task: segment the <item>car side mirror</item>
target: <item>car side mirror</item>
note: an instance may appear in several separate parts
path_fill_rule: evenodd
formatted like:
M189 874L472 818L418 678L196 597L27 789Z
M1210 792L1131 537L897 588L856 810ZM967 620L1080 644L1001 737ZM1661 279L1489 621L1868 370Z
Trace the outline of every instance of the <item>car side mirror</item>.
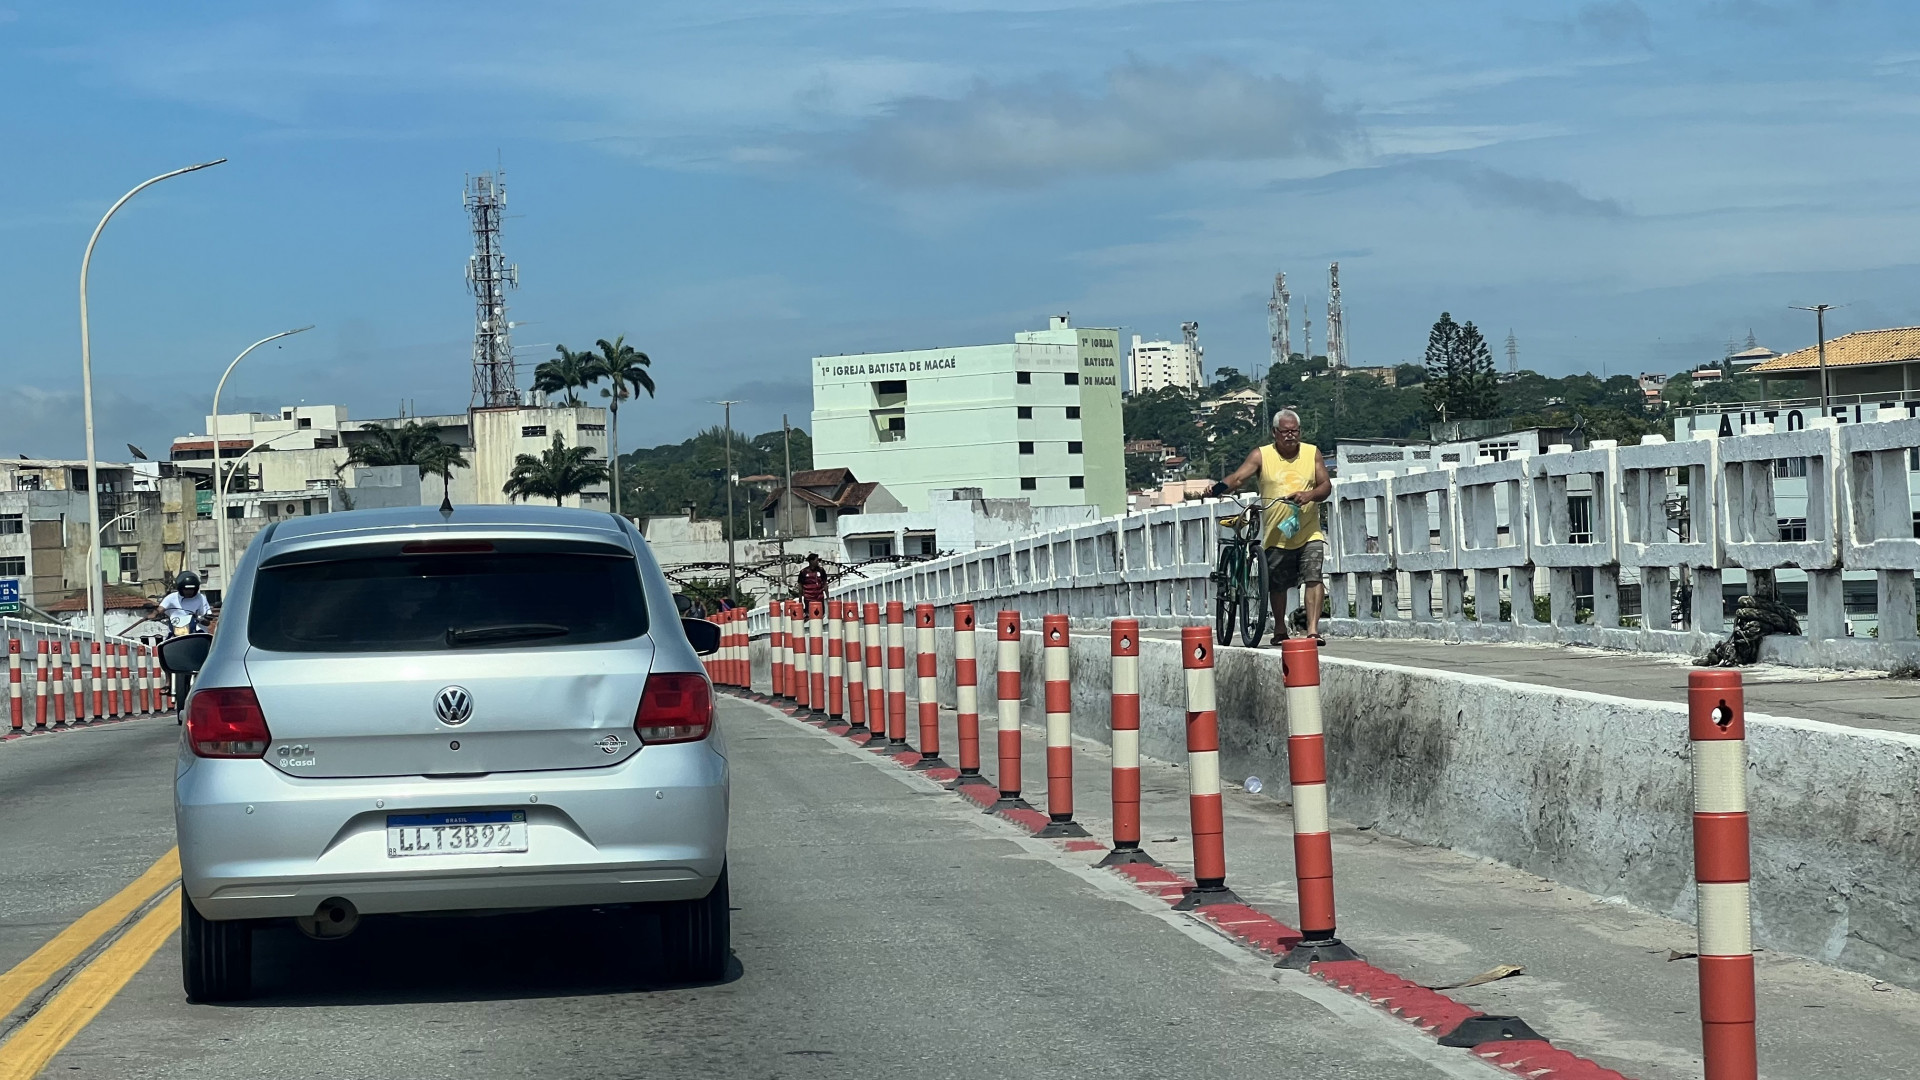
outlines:
M167 639L158 646L157 655L160 664L165 671L172 674L190 674L199 672L204 664L213 640L212 636L207 634L191 634Z
M721 642L721 630L717 624L701 619L683 618L681 622L688 640L698 655L711 655L719 650Z

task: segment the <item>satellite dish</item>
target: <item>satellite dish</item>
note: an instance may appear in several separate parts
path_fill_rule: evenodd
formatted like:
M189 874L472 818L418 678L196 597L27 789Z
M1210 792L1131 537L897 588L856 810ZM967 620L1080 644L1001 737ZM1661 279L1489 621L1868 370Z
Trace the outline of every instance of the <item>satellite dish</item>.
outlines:
M130 443L126 445L131 454L138 460L148 460L148 456L138 447Z

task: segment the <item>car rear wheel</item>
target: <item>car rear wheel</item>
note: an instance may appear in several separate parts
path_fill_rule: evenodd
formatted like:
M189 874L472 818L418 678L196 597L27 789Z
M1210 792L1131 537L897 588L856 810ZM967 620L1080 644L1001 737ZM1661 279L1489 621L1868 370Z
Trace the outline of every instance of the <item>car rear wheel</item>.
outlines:
M244 920L212 921L201 916L183 889L181 893L182 912L181 935L183 981L188 1000L199 1002L229 1001L246 998L251 993L252 923Z
M661 957L666 976L677 981L712 982L722 978L730 952L730 899L727 870L725 866L710 893L704 898L665 905L661 913Z

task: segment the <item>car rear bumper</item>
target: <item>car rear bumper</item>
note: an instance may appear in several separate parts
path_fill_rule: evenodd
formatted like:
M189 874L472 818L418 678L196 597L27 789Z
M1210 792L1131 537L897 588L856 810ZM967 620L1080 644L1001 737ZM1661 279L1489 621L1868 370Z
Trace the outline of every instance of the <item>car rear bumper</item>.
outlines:
M406 777L341 780L291 777L258 760L186 760L176 783L176 814L184 888L203 917L216 920L305 916L331 897L345 897L363 914L477 911L689 899L707 895L725 863L728 820L728 777L725 759L705 742L649 747L627 761L605 769L515 773L453 779ZM397 857L386 853L387 814L507 808L527 812L528 851Z

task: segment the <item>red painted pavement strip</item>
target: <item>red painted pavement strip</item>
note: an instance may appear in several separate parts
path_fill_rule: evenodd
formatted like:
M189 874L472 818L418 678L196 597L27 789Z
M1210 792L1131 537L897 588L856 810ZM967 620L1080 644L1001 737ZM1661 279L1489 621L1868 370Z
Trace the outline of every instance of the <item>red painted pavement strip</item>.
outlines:
M80 721L37 729L28 729L16 732L9 729L0 734L0 742L20 740L46 735L82 731L140 719L147 719L164 716L169 714L156 712L142 715L106 718L88 721Z
M1623 1074L1552 1046L1545 1041L1526 1040L1513 1042L1485 1043L1473 1048L1472 1053L1502 1068L1533 1080L1628 1080Z
M937 783L948 783L958 778L960 774L957 768L929 768L923 772L927 778Z
M1436 1038L1444 1037L1467 1019L1484 1015L1480 1011L1372 965L1360 960L1314 963L1308 974L1409 1022ZM1538 1039L1509 1042L1490 1042L1474 1047L1471 1052L1499 1068L1536 1080L1629 1080L1623 1075ZM1266 955L1283 955L1302 939L1299 931L1248 905L1229 903L1202 906L1189 913ZM1194 882L1160 866L1127 864L1112 868L1141 889L1176 904ZM1050 822L1048 815L1036 810L1008 810L996 815L1037 833ZM998 800L997 790L985 784L954 789L962 796L984 807ZM1066 850L1079 852L1105 849L1098 841L1072 840L1065 842ZM890 759L903 767L918 761L920 755L909 752ZM927 774L951 773L945 780L958 775L957 770L935 769Z

